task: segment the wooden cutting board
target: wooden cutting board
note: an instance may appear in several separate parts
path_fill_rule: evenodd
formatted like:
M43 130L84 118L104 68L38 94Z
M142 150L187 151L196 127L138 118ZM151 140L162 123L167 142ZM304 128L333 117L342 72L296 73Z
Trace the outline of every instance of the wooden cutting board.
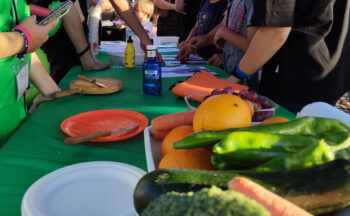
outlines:
M70 88L71 89L62 91L55 93L54 97L57 98L65 97L66 96L77 93L84 94L108 94L117 92L121 90L122 88L122 83L120 80L112 78L104 77L91 77L93 78L99 83L103 84L107 87L101 87L93 83L83 80L80 79L74 80L70 83Z

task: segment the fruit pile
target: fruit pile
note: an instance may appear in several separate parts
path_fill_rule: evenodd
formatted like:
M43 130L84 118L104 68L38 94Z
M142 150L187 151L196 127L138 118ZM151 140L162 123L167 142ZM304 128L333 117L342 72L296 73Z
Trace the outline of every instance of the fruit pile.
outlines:
M254 91L241 90L239 93L236 93L234 89L231 87L225 87L223 90L219 89L214 89L211 93L211 94L204 97L204 100L212 96L222 94L232 94L238 96L244 100L248 100L248 101L252 102L254 109L254 114L252 118L253 123L254 122L260 122L268 118L272 117L277 106L273 104L269 102L269 101L266 97L260 96Z

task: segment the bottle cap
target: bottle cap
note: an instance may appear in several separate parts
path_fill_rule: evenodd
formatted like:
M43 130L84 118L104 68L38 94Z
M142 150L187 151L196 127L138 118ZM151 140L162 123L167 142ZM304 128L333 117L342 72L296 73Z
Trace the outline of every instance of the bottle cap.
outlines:
M132 37L130 35L127 41L127 43L133 43Z
M146 49L147 47L147 50L156 50L157 49L155 45L147 45Z

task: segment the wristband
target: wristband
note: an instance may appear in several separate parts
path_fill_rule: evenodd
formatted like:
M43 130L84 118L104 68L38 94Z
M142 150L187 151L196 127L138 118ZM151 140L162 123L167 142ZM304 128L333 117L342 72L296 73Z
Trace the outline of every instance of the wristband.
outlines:
M232 72L232 76L233 75L238 78L241 79L246 79L250 78L250 75L247 74L241 70L240 71L239 65L238 63Z
M26 54L29 52L32 42L32 38L30 32L24 27L19 25L15 27L14 26L13 31L20 33L24 40L25 44L24 51L21 53L17 54L17 57L21 58Z
M83 55L88 51L90 50L90 46L88 44L87 46L84 50L77 54L78 59L79 58Z

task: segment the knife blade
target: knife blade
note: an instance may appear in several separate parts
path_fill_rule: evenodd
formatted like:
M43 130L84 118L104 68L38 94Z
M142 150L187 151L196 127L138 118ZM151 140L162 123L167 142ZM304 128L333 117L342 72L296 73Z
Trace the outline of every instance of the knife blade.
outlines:
M106 130L98 131L86 134L70 137L68 137L64 139L64 143L69 145L72 144L76 144L93 140L111 135L113 133L127 130L131 130L136 128L140 126L138 125L139 124L128 127L120 128L112 130Z
M89 77L81 74L79 74L78 77L82 80L89 82L103 88L107 88L108 87L104 84L99 82L94 78Z

